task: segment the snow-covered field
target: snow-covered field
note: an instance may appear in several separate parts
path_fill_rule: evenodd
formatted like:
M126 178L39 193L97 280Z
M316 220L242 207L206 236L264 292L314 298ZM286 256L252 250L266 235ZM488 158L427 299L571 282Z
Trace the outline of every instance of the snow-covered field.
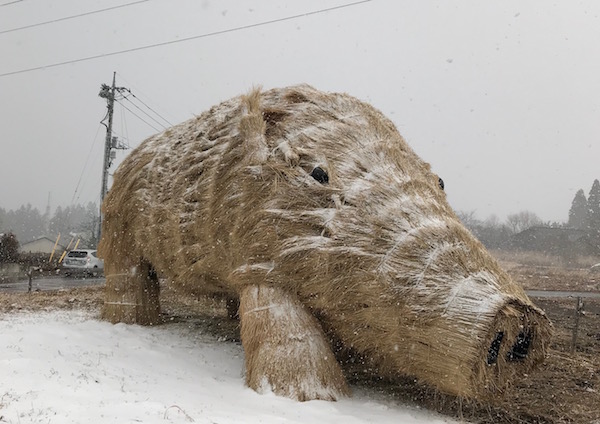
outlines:
M171 324L153 328L123 325L113 325L97 320L93 314L81 310L0 314L0 423L217 423L221 424L240 423L448 423L452 421L438 415L401 404L378 393L355 389L353 397L336 402L313 401L301 403L269 394L260 395L245 387L243 377L243 352L240 345L221 341L187 327L185 323Z

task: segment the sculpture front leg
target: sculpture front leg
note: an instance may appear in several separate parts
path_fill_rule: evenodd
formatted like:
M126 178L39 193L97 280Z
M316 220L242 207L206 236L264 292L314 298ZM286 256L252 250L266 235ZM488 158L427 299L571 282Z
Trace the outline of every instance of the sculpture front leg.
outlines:
M277 395L303 401L316 399L333 400L349 395L349 390L339 365L318 322L294 295L275 287L253 285L243 289L240 296L240 304L241 338L245 353L246 379L248 386L260 393L271 391Z

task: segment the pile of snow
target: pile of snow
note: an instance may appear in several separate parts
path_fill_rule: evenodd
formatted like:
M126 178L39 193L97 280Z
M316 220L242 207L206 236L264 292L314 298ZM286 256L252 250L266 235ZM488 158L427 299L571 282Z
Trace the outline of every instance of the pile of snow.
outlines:
M301 403L269 394L260 395L245 386L243 376L243 351L240 345L221 341L188 328L185 323L171 324L153 328L106 323L83 311L54 311L46 312L5 314L0 316L0 423L77 423L92 422L115 423L297 423L446 423L453 422L438 415L399 404L394 400L372 392L356 389L353 398L335 402L313 401Z

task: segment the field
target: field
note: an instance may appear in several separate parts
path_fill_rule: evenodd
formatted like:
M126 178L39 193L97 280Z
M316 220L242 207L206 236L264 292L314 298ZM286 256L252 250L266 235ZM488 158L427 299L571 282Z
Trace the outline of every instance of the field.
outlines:
M575 298L545 299L533 299L548 315L554 324L555 332L547 360L536 372L525 376L511 392L489 404L480 404L440 394L428 388L420 386L411 379L400 381L385 381L378 379L358 364L348 364L345 369L348 378L354 386L365 387L392 394L399 403L407 403L417 407L431 409L453 418L475 423L589 423L600 424L600 299L586 299L579 320L576 346L573 350L573 330L575 323ZM239 341L238 322L227 319L225 305L212 299L184 297L173 292L167 284L163 291L162 301L165 321L184 321L198 330L235 343ZM521 264L503 259L503 266L528 290L539 290L600 291L600 274L592 274L585 270ZM73 289L67 291L12 294L0 293L0 312L7 313L16 310L72 309L99 310L102 304L102 287Z

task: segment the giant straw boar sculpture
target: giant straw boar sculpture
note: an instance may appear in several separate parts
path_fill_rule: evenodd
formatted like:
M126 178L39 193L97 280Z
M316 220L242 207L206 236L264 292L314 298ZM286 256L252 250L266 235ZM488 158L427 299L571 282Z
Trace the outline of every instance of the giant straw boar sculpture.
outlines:
M349 391L333 349L337 345L363 356L383 377L410 375L446 393L478 399L499 392L545 359L551 323L460 222L448 203L440 180L410 148L390 121L374 108L348 95L323 93L305 85L266 91L256 90L223 103L190 120L148 139L130 154L114 175L114 184L103 205L104 221L100 251L105 260L106 298L102 314L107 321L152 325L160 322L158 274L188 290L238 300L248 386L260 392L269 391L296 399L335 399Z

